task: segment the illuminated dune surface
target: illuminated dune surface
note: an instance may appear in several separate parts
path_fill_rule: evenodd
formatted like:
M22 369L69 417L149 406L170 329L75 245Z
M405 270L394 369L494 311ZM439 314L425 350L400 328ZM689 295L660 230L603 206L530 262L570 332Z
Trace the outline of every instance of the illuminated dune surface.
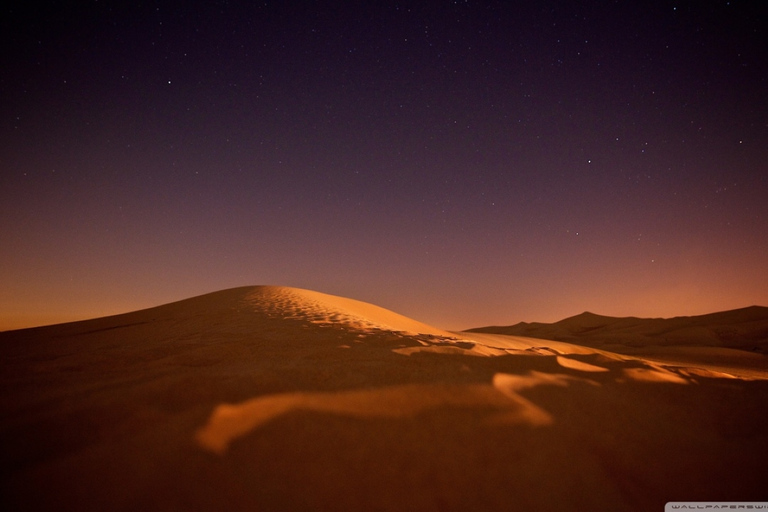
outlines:
M715 343L709 334L696 343L702 323L676 319L675 329L686 334L664 344L630 326L619 337L603 331L599 342L574 335L550 341L531 331L448 332L367 303L306 290L263 286L225 290L141 311L87 321L0 333L0 441L3 455L0 496L7 510L408 510L632 511L663 510L666 501L768 501L768 433L763 418L768 396L768 364L759 347L759 321L746 314L717 317L719 332L731 332L728 343ZM599 329L592 317L567 322L569 328Z

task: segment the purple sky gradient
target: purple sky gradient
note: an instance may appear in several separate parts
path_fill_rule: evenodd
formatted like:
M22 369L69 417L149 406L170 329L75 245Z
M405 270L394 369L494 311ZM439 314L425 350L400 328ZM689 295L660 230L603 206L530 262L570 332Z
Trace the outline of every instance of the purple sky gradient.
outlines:
M125 7L90 1L45 9L23 4L2 8L0 99L0 330L123 312L234 286L269 283L307 288L371 302L449 330L526 321L552 321L587 310L613 316L678 316L768 303L768 49L766 8L746 2L382 2L374 8L351 2L154 2Z

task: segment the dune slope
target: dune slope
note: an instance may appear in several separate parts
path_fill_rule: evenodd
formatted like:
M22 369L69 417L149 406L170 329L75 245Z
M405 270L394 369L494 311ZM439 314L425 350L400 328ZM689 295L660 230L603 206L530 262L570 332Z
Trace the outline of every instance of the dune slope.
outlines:
M494 326L472 329L463 334L470 337L479 334L490 336L494 335L519 336L557 341L585 347L597 348L617 353L671 364L700 366L716 371L731 372L742 376L759 378L768 368L768 308L753 306L747 308L691 317L679 317L667 319L619 318L597 315L587 312L551 324L537 323L521 323L507 327Z
M763 468L768 452L768 435L760 420L768 395L767 374L753 369L753 378L694 364L673 364L566 342L496 334L450 333L366 303L305 290L277 287L240 287L123 315L61 325L0 333L0 499L8 510L526 510L662 510L667 500L767 500L768 479Z
M586 312L551 324L541 323L521 323L509 326L493 326L470 329L469 332L478 332L524 336L594 345L611 344L673 346L689 345L710 346L748 350L760 353L768 353L768 307L753 306L747 308L691 317L659 318L609 317Z

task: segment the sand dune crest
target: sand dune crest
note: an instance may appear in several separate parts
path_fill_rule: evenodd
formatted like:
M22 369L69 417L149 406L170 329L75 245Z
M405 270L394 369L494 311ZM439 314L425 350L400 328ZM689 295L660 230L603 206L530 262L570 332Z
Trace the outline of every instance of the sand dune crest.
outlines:
M309 290L286 287L257 287L254 291L247 295L245 300L257 309L281 318L303 320L319 325L331 325L367 332L381 330L400 332L407 334L423 334L455 339L456 335L447 331L425 324L376 305L356 300Z

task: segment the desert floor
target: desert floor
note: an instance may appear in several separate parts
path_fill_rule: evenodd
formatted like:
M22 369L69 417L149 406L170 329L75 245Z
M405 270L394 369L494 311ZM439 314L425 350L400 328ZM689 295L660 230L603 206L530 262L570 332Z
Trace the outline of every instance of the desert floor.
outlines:
M667 501L768 501L768 432L765 410L768 402L768 357L750 352L706 346L633 346L615 350L502 334L446 332L366 303L303 290L275 287L248 287L222 291L151 309L101 319L0 333L0 442L2 454L0 498L4 510L376 510L662 511Z

